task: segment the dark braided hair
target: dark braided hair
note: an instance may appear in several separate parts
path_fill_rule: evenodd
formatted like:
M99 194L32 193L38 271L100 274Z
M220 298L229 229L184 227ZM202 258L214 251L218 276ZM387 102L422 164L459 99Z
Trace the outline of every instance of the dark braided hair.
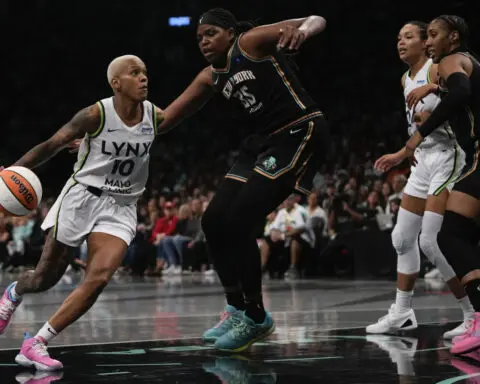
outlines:
M228 29L232 28L236 35L243 33L255 27L256 23L249 21L237 21L236 17L229 11L225 9L221 8L215 8L203 13L199 19L198 25L207 24L214 25L220 27L224 29Z
M418 27L420 33L420 37L423 41L427 40L428 36L427 32L428 24L422 21L414 20L413 20L403 24L406 25L410 24L415 26Z
M459 43L461 47L465 47L468 39L469 30L468 32L468 26L465 20L459 16L453 15L442 15L434 19L434 21L442 21L447 27L450 32L457 31L459 35Z

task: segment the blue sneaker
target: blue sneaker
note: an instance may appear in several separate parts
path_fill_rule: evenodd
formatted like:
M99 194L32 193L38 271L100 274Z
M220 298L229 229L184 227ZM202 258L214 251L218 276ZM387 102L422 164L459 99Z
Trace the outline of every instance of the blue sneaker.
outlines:
M252 344L265 338L274 332L275 328L275 324L269 313L267 312L264 322L261 324L256 324L254 321L244 314L240 322L234 325L232 329L216 340L215 345L216 348L222 351L231 352L241 352L249 348Z
M220 321L212 328L204 332L203 336L203 340L207 342L215 342L218 338L222 336L234 327L233 326L241 321L243 312L230 305L226 304L225 312L221 315Z

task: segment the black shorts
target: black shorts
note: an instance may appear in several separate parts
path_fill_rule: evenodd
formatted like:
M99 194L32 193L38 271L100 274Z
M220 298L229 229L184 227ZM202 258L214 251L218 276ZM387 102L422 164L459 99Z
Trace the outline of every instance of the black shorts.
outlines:
M236 161L225 177L244 182L248 181L249 177L255 172L270 179L276 179L285 174L293 174L296 180L295 189L308 195L313 187L313 178L323 163L328 147L328 130L326 122L321 112L315 112L280 128L262 141L259 151L250 151L246 149L242 149Z
M479 159L479 155L480 154L476 153L474 159L472 167L466 167L466 171L458 178L454 186L453 190L461 192L476 198L478 200L480 200L480 174Z

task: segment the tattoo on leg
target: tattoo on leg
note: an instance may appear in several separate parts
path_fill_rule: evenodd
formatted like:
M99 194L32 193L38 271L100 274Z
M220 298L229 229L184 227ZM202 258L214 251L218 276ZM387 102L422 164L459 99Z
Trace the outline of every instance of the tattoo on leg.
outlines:
M52 230L48 234L41 257L34 271L24 274L18 281L16 288L17 293L21 295L28 293L45 291L52 287L58 282L65 272L67 267L70 262L73 255L73 248L60 243L54 239Z

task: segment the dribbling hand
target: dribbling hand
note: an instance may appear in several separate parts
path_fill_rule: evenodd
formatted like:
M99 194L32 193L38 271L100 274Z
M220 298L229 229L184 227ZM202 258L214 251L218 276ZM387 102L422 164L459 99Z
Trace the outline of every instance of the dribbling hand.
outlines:
M284 50L293 51L297 51L306 39L306 33L292 26L287 25L280 30L280 36L277 45L277 51Z

